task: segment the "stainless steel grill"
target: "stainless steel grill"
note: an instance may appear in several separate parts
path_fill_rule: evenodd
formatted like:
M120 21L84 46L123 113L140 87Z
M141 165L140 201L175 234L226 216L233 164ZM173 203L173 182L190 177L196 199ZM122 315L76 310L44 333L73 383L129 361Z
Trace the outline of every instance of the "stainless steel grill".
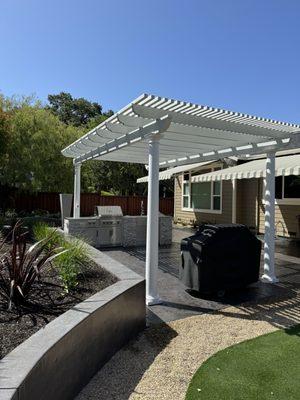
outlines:
M95 216L102 217L109 217L107 216L116 217L122 217L123 215L122 208L119 206L96 206L95 209Z
M123 244L122 225L123 213L120 206L95 206L95 213L99 220L98 239L99 247L108 246L119 246Z
M146 243L146 234L147 218L145 215L133 216L124 216L120 206L96 206L94 212L94 216L88 217L73 218L69 217L64 219L64 231L68 234L80 237L84 239L91 245L97 247L103 247L122 246L126 247L137 246L144 246ZM159 243L164 245L171 244L172 240L172 217L160 215L159 234Z

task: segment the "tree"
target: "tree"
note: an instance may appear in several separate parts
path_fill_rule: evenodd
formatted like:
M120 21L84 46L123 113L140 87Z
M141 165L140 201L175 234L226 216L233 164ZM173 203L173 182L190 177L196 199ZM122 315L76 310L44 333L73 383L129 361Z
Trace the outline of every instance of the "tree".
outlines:
M9 129L9 115L4 111L0 108L0 163L2 158L5 153L7 141L7 136Z
M124 195L143 194L145 190L145 185L136 183L137 178L147 174L147 172L144 165L132 163L102 161L98 160L90 164L91 172L90 176L93 176L93 181L95 190L98 191L102 190L110 192L116 195Z
M94 128L100 124L108 118L114 114L112 110L110 110L102 114L90 119L87 123L85 127L86 127L86 131L88 131Z
M57 94L48 95L49 106L48 107L53 113L53 114L57 115L62 122L69 125L80 126L85 125L92 119L102 115L102 106L95 102L91 102L83 98L73 98L71 94L66 92L62 92Z
M73 192L73 172L72 159L62 156L61 150L106 119L113 111L92 117L82 126L77 127L72 124L66 124L48 107L43 106L39 101L31 97L23 98L8 98L0 95L0 192L4 193L4 188L8 192L19 190L35 192L41 191L60 192ZM98 192L102 190L121 195L144 194L145 185L136 183L137 178L147 173L143 165L94 160L83 163L82 170L82 192Z
M29 105L25 105L21 104L17 107L13 106L8 110L9 122L5 129L6 141L6 145L0 166L0 185L7 186L20 190L33 191L72 191L73 173L72 160L62 156L61 151L66 145L74 141L84 133L81 130L75 127L65 125L54 115L50 111L45 109L40 104L37 103Z

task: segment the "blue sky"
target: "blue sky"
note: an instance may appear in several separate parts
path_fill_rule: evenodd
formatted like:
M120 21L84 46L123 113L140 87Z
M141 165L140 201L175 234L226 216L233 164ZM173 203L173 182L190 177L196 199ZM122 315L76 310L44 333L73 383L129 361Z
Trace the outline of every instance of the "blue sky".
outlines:
M76 97L81 97L100 102L105 110L110 108L116 111L144 92L292 122L300 122L299 90L300 86L300 33L299 28L300 0L134 0L1 0L0 5L1 56L0 61L0 91L7 95L35 93L39 98L46 100L47 94L67 91Z

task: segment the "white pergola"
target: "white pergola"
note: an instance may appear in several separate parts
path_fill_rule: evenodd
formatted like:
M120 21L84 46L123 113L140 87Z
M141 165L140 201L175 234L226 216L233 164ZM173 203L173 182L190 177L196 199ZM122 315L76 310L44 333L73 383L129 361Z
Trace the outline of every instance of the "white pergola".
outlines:
M277 282L274 263L275 241L275 155L276 151L291 149L300 147L300 126L248 115L150 95L143 94L125 107L62 151L64 156L73 158L75 171L74 186L74 217L80 217L80 168L82 163L91 159L149 164L146 258L146 302L149 306L160 302L157 290L158 248L159 175L159 169L209 161L232 156L247 156L266 153L265 220L264 267L263 281L271 283Z

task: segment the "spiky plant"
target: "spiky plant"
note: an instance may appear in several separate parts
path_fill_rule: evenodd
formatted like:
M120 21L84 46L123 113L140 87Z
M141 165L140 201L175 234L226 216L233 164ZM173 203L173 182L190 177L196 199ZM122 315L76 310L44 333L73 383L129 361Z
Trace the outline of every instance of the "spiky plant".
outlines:
M28 248L27 243L27 238L28 232L24 231L22 224L19 220L11 231L11 248L0 257L0 295L6 299L8 303L8 309L11 310L13 304L18 306L26 301L35 282L40 276L42 271L57 257L67 251L53 246L48 247L52 239L51 235L37 242ZM7 238L3 238L0 242L0 251L3 247Z

